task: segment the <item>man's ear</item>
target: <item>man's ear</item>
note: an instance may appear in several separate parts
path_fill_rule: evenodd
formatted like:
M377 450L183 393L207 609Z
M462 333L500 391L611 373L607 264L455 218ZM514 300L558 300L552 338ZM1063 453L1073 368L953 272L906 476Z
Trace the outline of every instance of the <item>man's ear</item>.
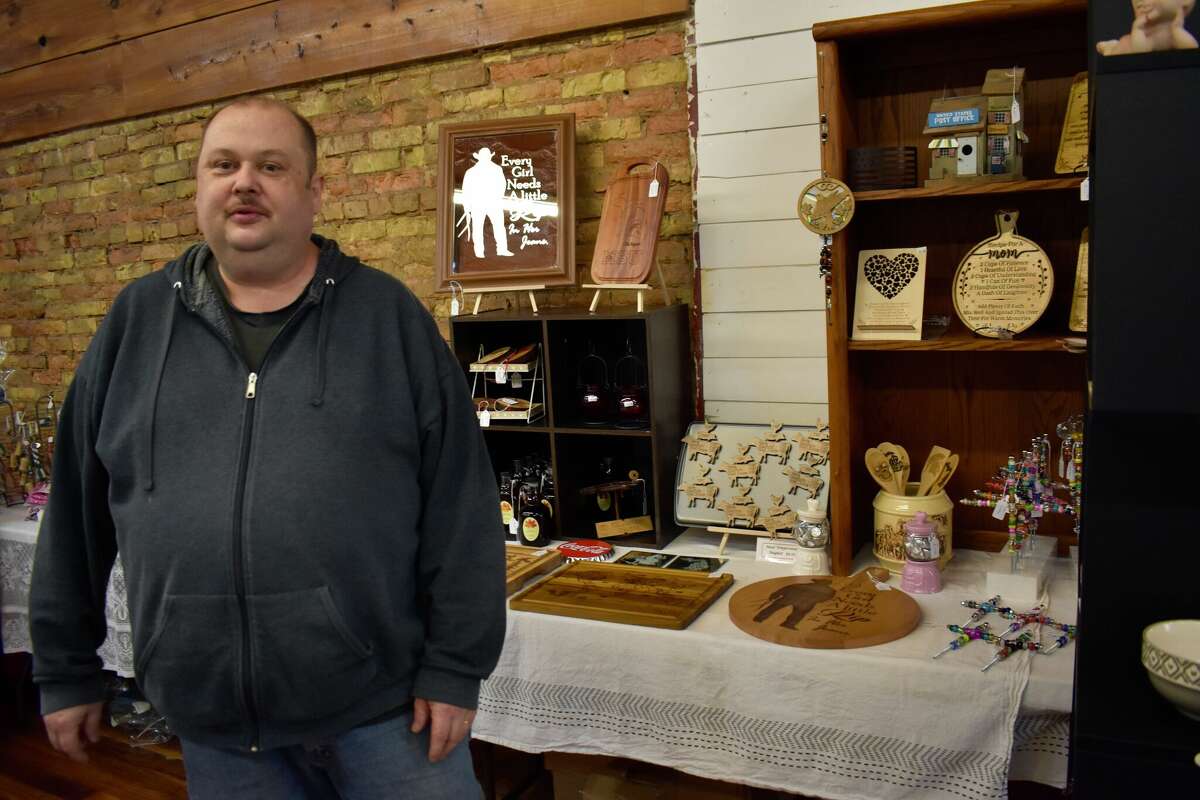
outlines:
M314 216L320 212L322 204L324 187L324 180L322 176L314 174L310 181L309 190L312 197Z

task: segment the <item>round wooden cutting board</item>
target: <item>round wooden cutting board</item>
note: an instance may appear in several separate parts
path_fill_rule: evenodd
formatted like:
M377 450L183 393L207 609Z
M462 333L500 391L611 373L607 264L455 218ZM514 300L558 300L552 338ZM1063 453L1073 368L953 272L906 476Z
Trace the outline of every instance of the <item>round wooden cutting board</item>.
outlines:
M851 577L791 576L760 581L741 588L730 598L729 609L731 620L744 632L761 639L789 646L826 649L867 647L901 638L915 629L921 618L920 610L913 598L896 588L877 589L865 570Z

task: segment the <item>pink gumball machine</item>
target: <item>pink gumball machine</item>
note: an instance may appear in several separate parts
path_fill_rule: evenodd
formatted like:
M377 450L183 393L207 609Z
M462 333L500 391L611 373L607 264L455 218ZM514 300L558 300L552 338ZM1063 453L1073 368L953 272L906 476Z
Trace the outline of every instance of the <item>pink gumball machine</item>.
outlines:
M901 589L911 593L938 593L942 588L939 568L940 544L934 523L928 519L925 512L919 510L911 520L904 524L906 559L902 575Z

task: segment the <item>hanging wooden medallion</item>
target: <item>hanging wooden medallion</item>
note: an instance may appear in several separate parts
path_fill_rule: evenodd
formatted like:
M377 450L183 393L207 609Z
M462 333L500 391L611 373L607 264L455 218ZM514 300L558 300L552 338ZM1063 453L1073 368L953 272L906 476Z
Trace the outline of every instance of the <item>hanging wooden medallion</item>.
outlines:
M1053 290L1054 276L1049 257L1039 245L1017 234L1016 227L1018 212L1013 210L996 212L997 235L979 243L962 259L954 275L952 292L955 311L966 327L974 333L991 338L1008 338L1031 327L1047 309Z
M809 183L801 192L797 206L797 212L801 221L810 231L823 236L831 235L845 228L854 214L855 206L853 195L849 187L845 183L833 178L821 177Z

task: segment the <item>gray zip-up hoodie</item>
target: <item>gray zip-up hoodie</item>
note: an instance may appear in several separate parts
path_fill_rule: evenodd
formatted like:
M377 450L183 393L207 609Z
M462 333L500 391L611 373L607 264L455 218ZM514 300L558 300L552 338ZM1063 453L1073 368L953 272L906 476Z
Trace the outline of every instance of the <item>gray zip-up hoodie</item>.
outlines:
M219 297L203 271L208 246L193 245L180 259L122 290L83 357L62 408L49 507L38 539L31 596L34 678L41 688L44 713L102 699L101 664L95 652L105 637L104 599L109 570L119 550L126 575L138 681L145 693L181 736L213 745L258 749L283 746L338 733L420 697L471 708L499 656L505 627L503 543L495 534L499 500L495 480L461 370L428 313L400 282L341 253L333 241L312 237L321 250L315 278L254 376L238 354Z

